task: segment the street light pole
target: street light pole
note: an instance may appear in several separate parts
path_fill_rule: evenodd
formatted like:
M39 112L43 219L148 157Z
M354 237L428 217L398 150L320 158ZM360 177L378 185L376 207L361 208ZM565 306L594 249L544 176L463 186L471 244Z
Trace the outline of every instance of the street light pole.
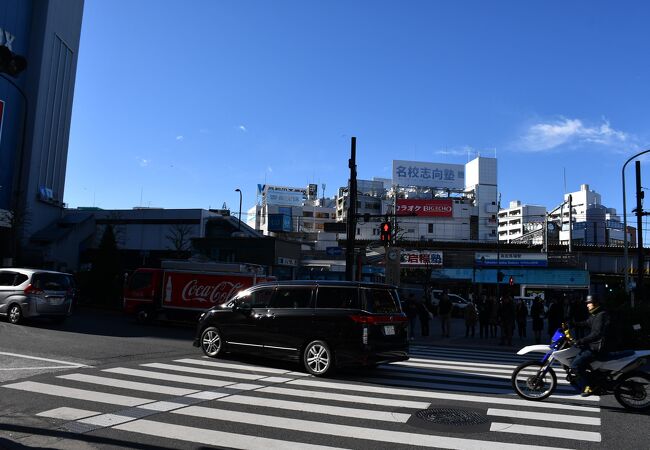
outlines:
M639 156L650 152L650 148L634 155L627 160L624 164L622 168L622 182L623 204L623 211L624 233L624 261L625 275L624 273L625 290L626 294L629 294L629 272L628 249L627 229L626 206L625 176L625 169L628 163Z
M234 190L236 191L234 192L239 192L240 201L239 202L239 206L238 225L238 231L241 231L241 218L242 200L242 191L238 188Z

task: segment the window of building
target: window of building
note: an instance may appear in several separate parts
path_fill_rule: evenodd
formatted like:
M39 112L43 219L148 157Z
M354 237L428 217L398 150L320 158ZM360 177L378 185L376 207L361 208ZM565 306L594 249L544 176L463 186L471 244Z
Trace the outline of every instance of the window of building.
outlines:
M428 226L428 233L433 233L434 225L433 223L429 223Z
M303 211L303 217L313 217L313 212L311 211Z

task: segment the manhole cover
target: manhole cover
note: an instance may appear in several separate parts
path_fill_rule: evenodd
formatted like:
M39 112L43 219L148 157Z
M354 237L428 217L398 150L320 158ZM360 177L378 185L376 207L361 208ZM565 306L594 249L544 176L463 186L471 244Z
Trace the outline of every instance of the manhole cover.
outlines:
M463 425L478 425L488 422L487 416L471 411L457 409L443 408L438 408L436 409L430 409L422 410L416 413L417 417L422 420L439 424L460 426Z

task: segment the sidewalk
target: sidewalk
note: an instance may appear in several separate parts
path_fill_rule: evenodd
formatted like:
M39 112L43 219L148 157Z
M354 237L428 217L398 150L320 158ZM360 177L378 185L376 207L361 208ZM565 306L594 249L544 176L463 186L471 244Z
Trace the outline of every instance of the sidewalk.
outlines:
M430 335L422 338L419 320L414 331L414 340L410 340L410 344L421 345L457 347L477 348L500 351L511 353L515 353L524 346L535 344L532 328L532 321L527 322L527 338L519 339L517 328L514 332L512 342L512 346L499 345L500 339L500 328L496 338L480 338L480 327L478 323L475 328L475 337L465 337L465 321L461 318L452 318L450 321L450 338L445 338L441 337L441 325L439 317L434 317L430 322ZM544 329L541 336L541 343L545 344L549 342L549 337Z

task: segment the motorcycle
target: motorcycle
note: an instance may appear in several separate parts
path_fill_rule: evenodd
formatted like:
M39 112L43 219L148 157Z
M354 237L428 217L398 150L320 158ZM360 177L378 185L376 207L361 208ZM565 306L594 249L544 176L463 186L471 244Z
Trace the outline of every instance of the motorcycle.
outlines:
M594 395L614 394L617 401L624 407L631 410L640 411L650 410L650 375L639 370L649 360L650 350L622 351L609 353L590 364L590 385ZM518 395L526 400L539 401L544 400L555 391L557 384L557 376L552 366L555 361L559 362L566 373L566 380L575 387L578 378L570 369L572 361L580 352L567 326L563 324L552 337L550 345L535 345L527 346L518 351L518 355L539 352L545 353L541 360L533 360L522 363L514 370L511 379L513 388Z

